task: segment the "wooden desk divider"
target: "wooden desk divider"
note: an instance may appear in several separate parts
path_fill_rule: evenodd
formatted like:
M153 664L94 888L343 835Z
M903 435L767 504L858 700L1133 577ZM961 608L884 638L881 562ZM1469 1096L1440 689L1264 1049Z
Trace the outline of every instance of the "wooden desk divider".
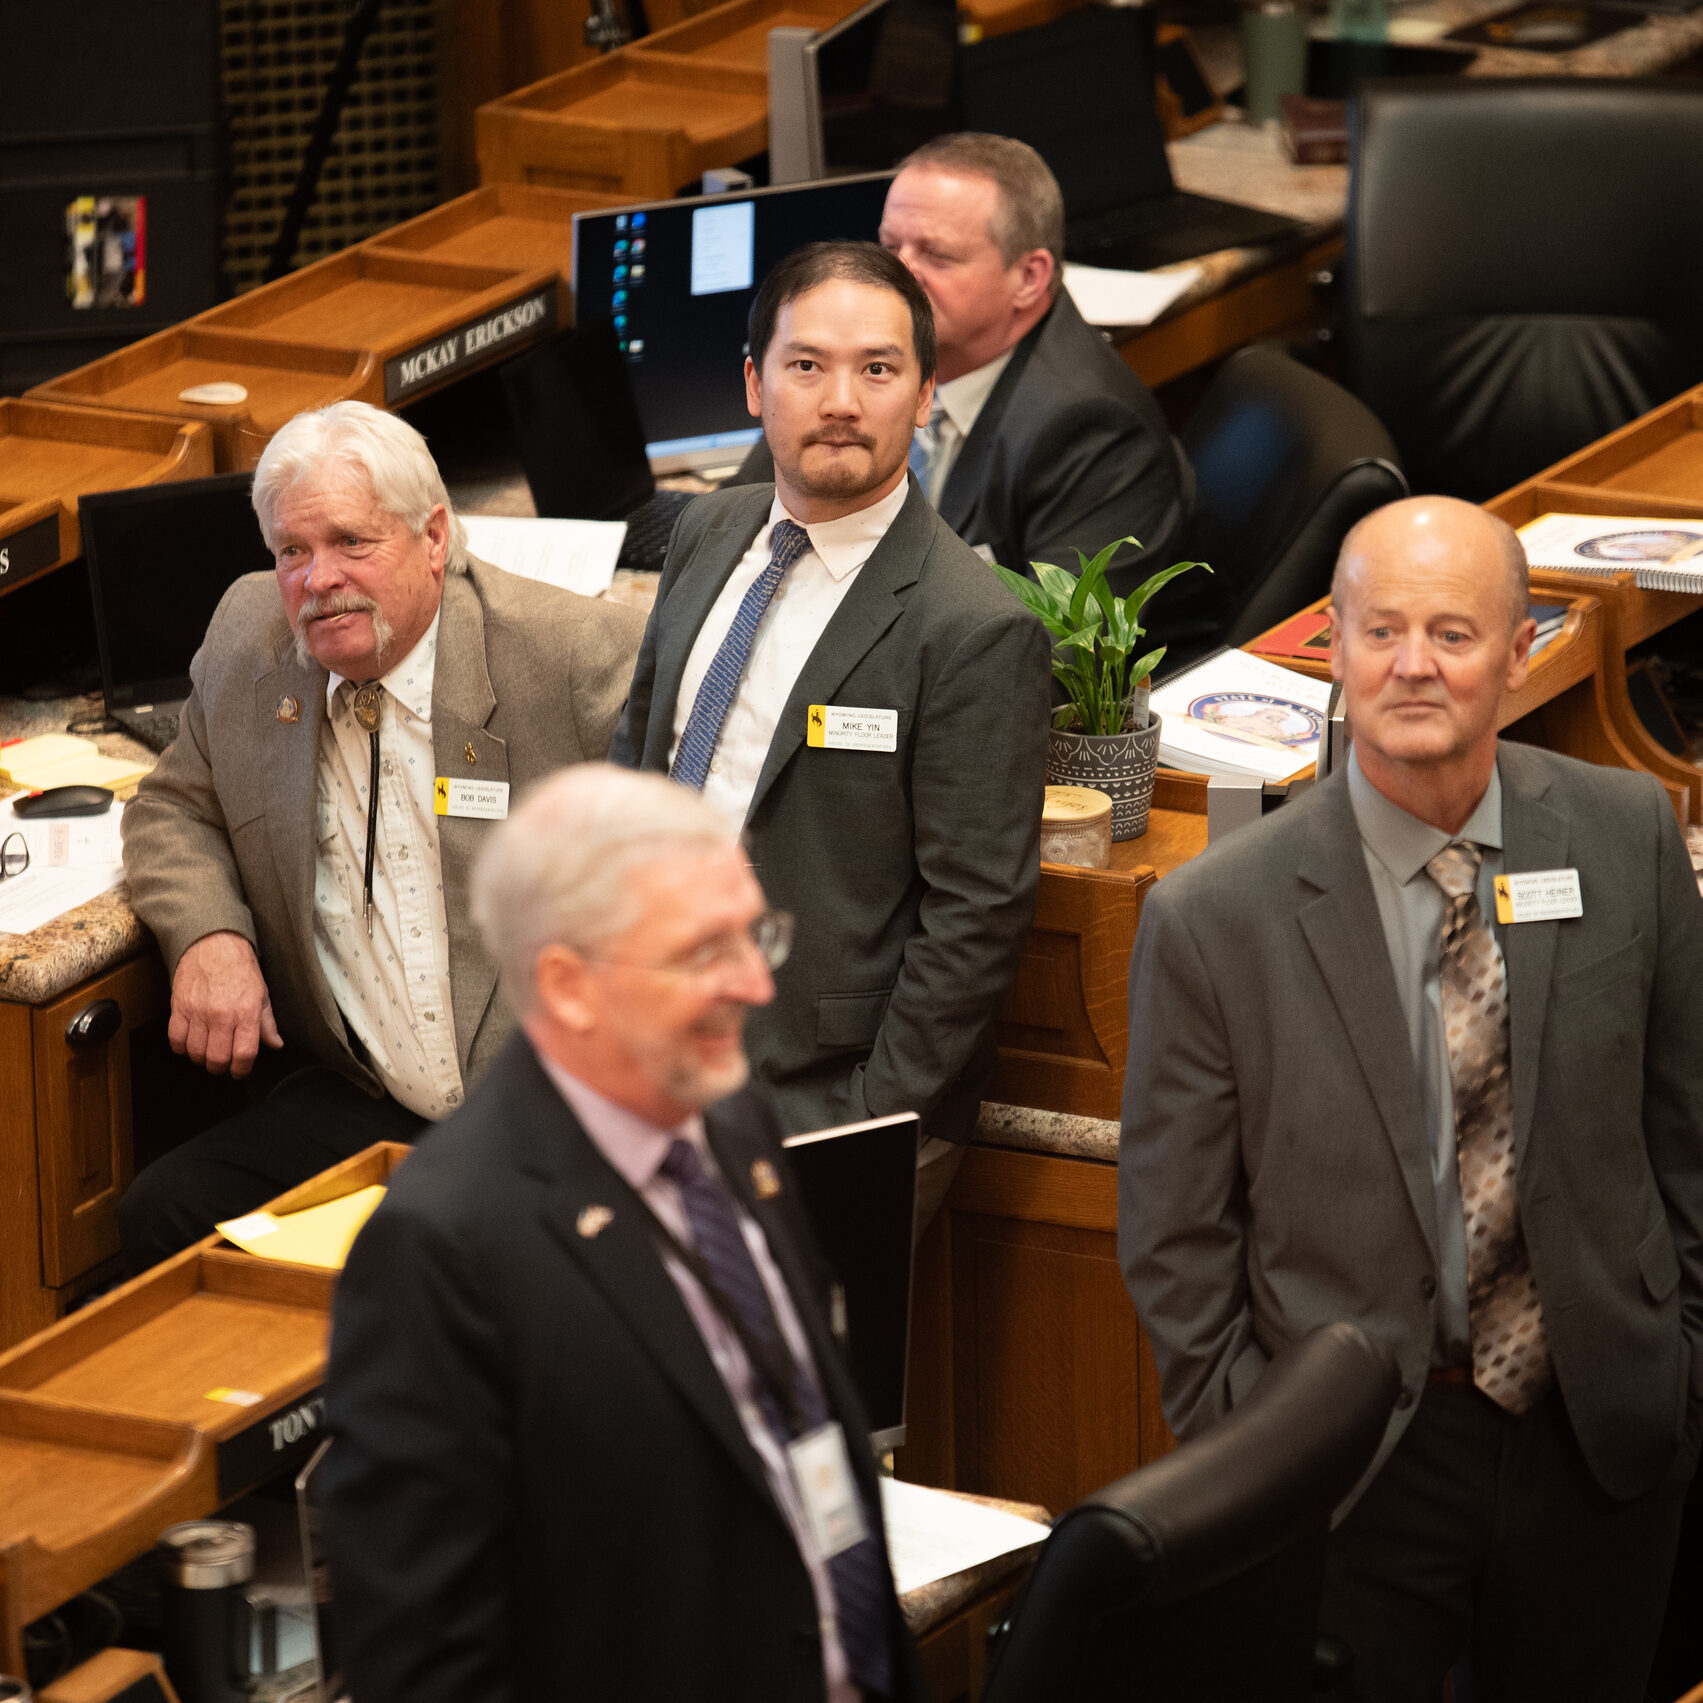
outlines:
M257 1258L230 1247L215 1234L0 1356L0 1671L22 1672L21 1628L151 1546L166 1524L205 1515L306 1459L319 1440L334 1272ZM275 1212L301 1209L385 1180L411 1149L381 1142L267 1204Z
M148 1548L167 1525L205 1513L216 1504L214 1452L210 1442L186 1424L64 1407L0 1390L0 1671L25 1674L23 1629Z
M363 245L369 252L472 264L483 263L522 270L553 269L558 276L560 319L565 324L569 318L568 291L571 286L573 213L622 206L624 197L585 190L552 189L511 182L492 183L449 201L408 222L378 235Z
M214 440L207 427L137 413L102 410L29 399L0 399L0 593L79 556L81 548L76 499L87 492L179 480L213 472Z
M478 107L475 118L476 149L483 183L512 182L611 194L626 200L666 199L693 188L704 170L737 164L768 146L767 35L775 27L822 29L852 14L865 0L730 0L592 62L571 67ZM1082 0L971 0L960 8L961 28L973 39L1042 24L1075 8Z
M523 270L443 261L367 248L348 249L206 312L194 323L209 329L233 330L279 342L321 346L332 343L370 353L382 369L381 381L365 399L389 408L419 397L551 333L557 328L557 280L555 266Z
M1548 512L1703 519L1703 387L1696 387L1495 498L1485 506L1517 528ZM1703 606L1703 595L1640 588L1630 570L1604 577L1540 571L1532 575L1534 590L1587 592L1600 602L1601 748L1627 754L1589 758L1648 770L1664 783L1684 822L1703 822L1703 777L1696 766L1667 752L1644 727L1632 705L1626 683L1626 652Z
M1102 871L1043 863L1035 917L1022 961L996 1023L998 1058L987 1098L999 1102L1104 1118L1119 1116L1127 1041L1127 973L1143 898L1156 880L1200 852L1206 844L1206 776L1160 770L1147 834L1112 846L1112 867Z
M189 320L31 389L29 398L206 421L213 431L215 470L222 472L252 468L270 436L294 414L346 398L376 399L382 385L375 356L350 347L263 339L212 329ZM184 402L183 391L214 382L235 382L247 390L246 400L232 405Z

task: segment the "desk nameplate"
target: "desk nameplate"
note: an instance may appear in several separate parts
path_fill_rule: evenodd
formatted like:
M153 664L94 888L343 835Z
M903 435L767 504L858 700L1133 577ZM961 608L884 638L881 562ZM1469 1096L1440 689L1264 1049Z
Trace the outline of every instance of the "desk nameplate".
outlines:
M554 279L448 331L428 339L384 363L384 405L389 408L431 388L444 384L542 337L555 329L557 322L557 283Z
M56 510L8 535L0 535L0 591L9 590L55 565L60 560L60 520ZM0 529L5 526L5 517L0 513Z
M222 1504L279 1476L300 1469L324 1437L325 1411L323 1385L317 1385L302 1396L253 1421L218 1443L216 1451L218 1494Z

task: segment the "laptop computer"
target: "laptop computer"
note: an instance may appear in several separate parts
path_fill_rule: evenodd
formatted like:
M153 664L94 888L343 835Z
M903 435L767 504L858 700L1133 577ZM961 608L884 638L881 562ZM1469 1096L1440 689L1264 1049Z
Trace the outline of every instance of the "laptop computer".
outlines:
M847 1363L871 1427L871 1446L880 1454L905 1441L905 1396L908 1364L916 1156L920 1141L920 1120L915 1114L897 1114L864 1122L790 1137L783 1142L820 1247L839 1280Z
M250 504L251 474L239 473L83 495L79 500L79 521L91 588L107 717L154 750L163 751L177 736L179 713L191 690L189 667L224 591L242 574L274 567Z
M980 42L962 50L961 90L966 129L1011 136L1033 145L1052 170L1064 194L1066 259L1114 269L1146 270L1228 248L1271 244L1299 238L1305 227L1291 218L1176 190L1156 104L1152 9L1092 5L1045 25Z

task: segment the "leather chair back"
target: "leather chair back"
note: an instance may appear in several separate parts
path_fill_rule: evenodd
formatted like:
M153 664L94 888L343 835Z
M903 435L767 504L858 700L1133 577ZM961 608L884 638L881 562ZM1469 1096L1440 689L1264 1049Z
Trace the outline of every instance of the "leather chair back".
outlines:
M1339 1323L1316 1330L1275 1357L1249 1396L1207 1433L1088 1498L1059 1520L1019 1598L983 1696L983 1703L1159 1703L1297 1703L1312 1696L1315 1631L1329 1515L1370 1466L1399 1390L1399 1374L1391 1356L1352 1324Z
M1703 243L1703 88L1683 82L1581 79L1413 79L1364 85L1351 124L1351 183L1347 241L1347 341L1353 386L1391 430L1414 488L1484 501L1703 379L1703 316L1695 308Z
M1165 590L1153 604L1151 630L1171 646L1166 671L1219 645L1244 643L1326 593L1343 537L1365 513L1408 494L1394 442L1371 410L1340 386L1291 357L1278 345L1255 345L1228 359L1203 395L1181 437L1197 478L1194 516L1184 554L1210 564L1212 575L1195 571Z

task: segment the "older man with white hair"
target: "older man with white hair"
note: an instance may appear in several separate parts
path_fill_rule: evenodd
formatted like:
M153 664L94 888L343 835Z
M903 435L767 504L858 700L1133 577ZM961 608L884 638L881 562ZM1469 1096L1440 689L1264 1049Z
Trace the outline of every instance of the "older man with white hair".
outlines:
M357 402L296 416L273 437L256 468L252 501L277 571L241 578L222 600L195 661L181 732L125 813L124 850L132 907L156 936L172 977L171 1045L214 1073L247 1076L262 1048L292 1047L298 1064L261 1102L170 1152L143 1172L119 1204L120 1228L131 1269L141 1269L376 1139L402 1139L454 1106L514 1026L466 908L470 862L516 788L560 766L605 754L643 628L637 613L514 577L473 558L423 437L402 420Z
M781 1151L779 1121L763 1090L745 1087L744 1015L769 1001L790 940L789 919L772 911L724 814L666 779L588 763L545 781L492 836L474 871L473 910L523 1027L469 1098L402 1169L354 1248L339 1288L328 1384L327 1522L346 1681L361 1703L551 1703L568 1693L609 1703L875 1703L917 1696L916 1663L888 1572L868 1430L826 1324L822 1265Z

